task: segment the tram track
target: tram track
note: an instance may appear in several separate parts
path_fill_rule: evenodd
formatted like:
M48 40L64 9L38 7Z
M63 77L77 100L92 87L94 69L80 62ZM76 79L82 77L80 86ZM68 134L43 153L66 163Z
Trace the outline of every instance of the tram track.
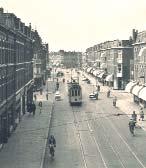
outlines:
M110 149L109 155L110 154L112 154L116 161L116 164L121 168L129 168L129 166L133 164L132 162L136 163L137 167L135 168L146 168L140 159L137 155L135 151L133 150L132 149L128 143L120 133L117 129L115 125L112 122L108 117L106 112L106 116L104 112L105 111L107 111L107 109L104 109L105 107L102 109L101 116L102 114L102 119L96 120L98 119L97 116L95 122L93 117L93 119L90 119L94 116L88 117L85 115L87 117L84 121L88 122L87 123L88 129L91 137L94 141L96 149L100 154L103 164L105 168L111 168L113 163L112 162L108 156L107 154L103 153ZM80 131L78 131L78 123L80 122L76 116L77 115L76 112L80 112L80 108L78 107L72 107L73 114L75 123L75 127L78 134L82 156L85 168L88 168L87 159L86 157L87 155L84 150L84 144L83 144ZM115 135L113 136L117 137L113 139L120 139L121 144L122 143L120 147L112 142L112 139L108 129L110 129L111 129L114 131ZM98 128L102 128L103 132L101 134L102 138L98 137L97 134L95 134L94 124L98 124ZM127 154L130 154L131 159L127 161L124 156L121 152L122 151L122 147L125 149ZM109 124L108 123L109 127L110 128L106 129L107 125L105 125L104 120L107 120ZM104 151L103 148L103 144L106 145ZM103 143L102 141L100 140L105 139L105 142ZM91 115L91 114L92 113L88 114ZM93 128L92 126L93 123Z
M78 126L76 125L80 122L77 121L77 118L75 112L82 112L78 109L81 109L77 106L78 107L73 106L72 109L73 114L74 118L76 131L77 131L80 145L82 156L84 164L84 168L91 168L89 167L88 167L86 159L87 154L85 154L82 141L79 130L78 131ZM89 123L88 119L86 119L87 124L89 133L90 133L90 135L94 142L97 150L98 153L99 151L100 156L104 166L104 168L108 168L105 161L99 146L100 146L96 141L95 137L93 136L92 131L93 131L90 126ZM96 156L95 156L93 157L98 157Z
M79 141L80 147L81 152L84 165L84 168L88 168L87 165L86 158L85 160L85 155L82 142L80 135L80 132L79 132L77 124L78 124L77 119L75 113L76 112L80 112L80 107L78 106L72 106L72 110L74 119L74 125L75 129L77 132L78 137Z
M103 132L102 133L102 134L107 141L107 142L106 146L107 144L109 148L110 147L113 152L118 160L119 160L120 165L121 163L122 168L128 168L128 166L126 166L126 163L124 159L122 159L118 150L119 149L118 145L114 144L113 146L112 142L113 141L111 141L109 136L107 136L109 133L105 126L105 122L104 124L103 120L99 120L97 124L97 120L95 124L98 125L99 128L103 127L101 128L105 131ZM118 137L120 137L121 140L131 154L137 161L138 165L139 168L145 168L144 164L141 162L136 153L135 153L124 139L120 133L118 131L115 126L109 118L103 113L102 119L104 117L107 121L108 119L108 121L111 126L111 127L108 126L108 128L111 128L112 126L113 131L114 130ZM87 118L87 120L89 128L90 130L91 128L90 124L89 122ZM95 140L95 144L97 142L96 138ZM98 146L101 144L97 143ZM94 120L91 121L95 122ZM95 136L94 137L95 139Z
M97 121L97 119L94 120L94 117L91 121L91 116L89 117L88 118L86 113L85 116L87 117L86 120L88 128L90 135L93 140L95 144L96 149L100 154L100 156L102 160L103 164L105 168L112 167L110 166L109 166L108 162L105 157L101 147L102 145L100 139L97 140L97 138L96 134L94 134L95 131L92 125L90 125L90 121L94 126L94 124L96 125L97 123L98 122L98 127L102 127L103 133L102 131L102 135L106 141L106 146L112 151L113 155L115 158L116 162L119 162L119 166L122 168L128 168L127 164L123 158L122 158L120 153L118 149L118 145L112 143L112 142L108 134L109 134L108 130L107 130L105 125L104 127L104 121L99 120ZM137 168L145 168L145 167L138 157L136 153L135 153L124 139L116 129L115 126L109 118L103 113L102 119L104 119L105 118L110 124L112 128L113 129L114 129L118 137L120 137L120 138L125 146L131 154L137 161ZM73 113L75 126L78 136L81 150L82 154L82 156L84 164L84 168L88 168L87 162L86 158L87 154L85 154L84 149L84 145L81 138L80 133L79 129L78 131L78 126L77 126L79 122L77 117L75 116L77 115L76 112L81 112L80 107L72 107L72 111ZM91 113L89 113L88 116L93 114Z
M108 138L107 134L105 130L104 124L100 122L102 122L103 121L98 121L98 124L100 128L101 126L104 131L103 134L104 139L107 140L107 144L105 145L109 145L108 146L112 151L113 153L116 157L120 164L121 164L122 168L126 168L120 157L118 152L116 152L116 151L111 143L110 144L109 137ZM103 156L100 147L99 149L100 143L96 141L98 140L94 137L96 136L93 136L93 138L97 147L99 150L101 154L102 158L103 161L106 168L108 168L108 166ZM91 127L88 120L87 119L88 126L91 130ZM95 122L94 119L93 122Z
M120 134L114 125L111 121L112 120L110 120L106 117L105 117L109 122L111 126L114 130L116 133L120 138L127 148L132 155L137 161L139 163L139 167L142 168L146 168L142 162L142 160L141 162L137 155L136 152L135 153L132 149L126 141L127 140L124 140L123 136ZM117 147L118 149L118 146Z

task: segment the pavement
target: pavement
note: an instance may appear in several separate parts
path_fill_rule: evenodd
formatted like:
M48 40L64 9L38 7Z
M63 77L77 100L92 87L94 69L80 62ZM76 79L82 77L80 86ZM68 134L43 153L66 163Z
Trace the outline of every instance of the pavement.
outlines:
M37 97L37 100L35 101L36 107L36 113L34 117L33 114L31 114L27 113L23 116L21 121L17 127L16 131L14 132L8 140L8 143L4 145L4 146L0 153L0 168L42 168L43 164L43 159L44 157L47 140L49 130L49 126L51 118L51 114L53 107L53 100L51 95L54 94L50 92L48 99L47 101L46 98L46 93L45 88L42 95L41 96L39 92L36 93ZM40 114L40 110L37 103L41 100L43 105L42 110Z
M137 103L134 103L133 99L133 95L129 93L125 92L125 90L112 90L110 87L111 93L110 98L112 98L116 96L117 98L117 108L123 112L129 117L131 117L131 113L132 115L133 111L135 111L137 115L137 126L141 127L142 129L146 131L146 109L143 109L145 116L144 121L139 120L139 114L141 106L136 104ZM84 72L84 75L91 80L92 83L95 87L97 83L97 82L94 77ZM106 95L109 89L109 87L104 85L104 86L100 83L98 81L99 86L100 84L100 89L101 91L100 92L105 92ZM99 94L100 97L100 93Z

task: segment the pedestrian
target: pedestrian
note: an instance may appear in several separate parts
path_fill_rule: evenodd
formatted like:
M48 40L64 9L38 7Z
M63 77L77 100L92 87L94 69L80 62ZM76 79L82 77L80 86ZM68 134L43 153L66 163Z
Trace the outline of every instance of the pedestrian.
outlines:
M31 113L31 103L32 102L28 101L27 106L27 112Z
M143 108L141 108L140 111L140 119L138 119L144 121L144 115Z
M100 85L98 85L97 88L98 92L100 92Z
M110 92L111 94L110 88L107 92L107 97L110 97Z
M97 90L96 95L96 100L98 100L98 99L99 94Z
M31 106L33 107L31 107L32 109L33 115L35 115L36 107L35 103L33 102Z
M46 98L48 101L48 93L46 93Z
M41 87L40 91L40 95L42 95L42 93L43 89Z
M103 87L105 83L105 82L103 79L102 81Z
M37 99L36 94L34 94L34 99L36 102Z
M131 116L136 123L137 120L137 115L134 110Z
M113 100L113 106L116 107L117 97L115 96Z
M40 101L38 105L39 105L40 113L42 112L42 101Z

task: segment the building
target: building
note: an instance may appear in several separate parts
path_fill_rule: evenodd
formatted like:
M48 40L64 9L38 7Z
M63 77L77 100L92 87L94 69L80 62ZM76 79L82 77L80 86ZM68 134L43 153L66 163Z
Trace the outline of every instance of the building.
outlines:
M42 40L37 31L36 30L32 32L33 40L33 56L34 54L33 59L33 74L35 90L39 90L45 82L47 78L47 72L48 58L49 60L48 55L49 51L48 50L48 44L43 44Z
M130 65L133 67L131 71L131 79L132 81L128 83L127 87L126 88L127 91L133 94L134 102L141 105L141 106L146 107L146 72L146 31L138 32L138 30L133 29L133 38L132 36L133 41L133 45L134 57L133 64Z
M98 78L99 81L103 82L112 87L115 89L124 89L129 80L130 76L130 60L134 59L133 58L133 49L132 44L130 40L115 40L111 41L106 41L106 42L95 45L94 46L87 49L86 48L87 58L87 62L89 67L93 67L89 69L86 71L90 70L91 73Z
M33 56L35 52L36 55L38 51L34 52L34 42L36 40L37 36L31 28L31 25L27 26L17 17L12 13L5 13L3 9L4 8L0 8L0 146L8 141L8 138L14 130L15 130L21 119L27 110L27 103L33 101L33 92L34 88L33 77ZM47 45L42 45L42 57L47 56ZM42 72L43 70L45 75L46 58L42 63Z
M71 51L67 51L67 52L63 50L61 50L61 55L63 56L63 60L62 64L67 68L80 68L82 65L82 53L80 52Z

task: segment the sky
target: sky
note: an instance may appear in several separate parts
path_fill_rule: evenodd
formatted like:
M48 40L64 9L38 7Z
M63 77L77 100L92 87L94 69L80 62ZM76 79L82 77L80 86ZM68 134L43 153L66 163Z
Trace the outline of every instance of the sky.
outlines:
M110 40L118 39L123 40L129 39L132 34L132 29L136 29L140 32L146 30L146 0L22 0L0 0L0 7L3 7L5 12L14 13L18 17L27 25L32 24L32 28L37 30L42 39L44 43L49 43L49 51L58 51L62 49L66 51L80 51L84 52L88 48L100 43Z

